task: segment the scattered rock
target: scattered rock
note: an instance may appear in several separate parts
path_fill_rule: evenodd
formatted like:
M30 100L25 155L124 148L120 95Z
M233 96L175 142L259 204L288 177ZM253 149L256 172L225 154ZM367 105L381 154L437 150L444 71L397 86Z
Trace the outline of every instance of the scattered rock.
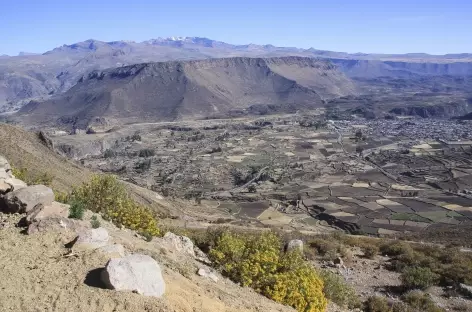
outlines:
M122 244L114 244L113 245L109 245L98 248L97 250L111 257L112 258L118 258L125 257L125 250Z
M107 230L103 228L98 228L96 229L90 229L84 232L79 234L74 244L74 249L85 250L90 250L97 249L104 246L108 245L109 239L110 238Z
M196 259L201 262L206 264L209 265L211 264L211 262L206 254L199 248L195 246L194 245L195 259Z
M21 180L20 180L16 178L12 177L12 178L5 179L4 181L12 186L12 190L14 191L27 187L27 184Z
M294 239L296 240L291 240L287 243L286 248L286 252L296 249L303 253L303 242L302 240Z
M463 294L467 296L472 298L472 286L471 286L464 284L461 283L459 286L460 289Z
M0 208L3 211L9 213L26 213L32 210L37 204L49 205L53 202L54 198L54 194L51 188L41 185L35 185L33 186L29 186L6 194L2 201L4 201Z
M195 257L194 245L192 241L187 237L183 236L179 236L173 233L169 232L168 232L164 235L163 239L164 241L173 247L178 251L186 253L191 255Z
M209 269L207 268L200 268L197 273L198 273L199 276L205 277L210 279L216 283L217 281L218 283L218 278L216 274Z
M50 205L44 206L46 205L40 204L36 205L32 210L27 213L26 220L26 224L30 224L46 218L54 217L58 217L67 218L69 214L69 210L70 206L68 205L53 201Z
M107 264L101 275L102 280L108 288L120 291L132 291L146 296L161 297L165 291L165 285L159 264L152 258L150 256L138 254L135 254L120 258L111 259Z
M334 259L333 264L334 262L334 265L341 267L344 265L343 261L341 257L336 257L338 258Z

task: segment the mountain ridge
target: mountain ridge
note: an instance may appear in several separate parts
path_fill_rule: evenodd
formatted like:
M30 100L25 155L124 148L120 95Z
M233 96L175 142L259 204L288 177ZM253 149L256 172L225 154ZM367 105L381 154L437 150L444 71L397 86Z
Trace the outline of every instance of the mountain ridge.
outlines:
M24 124L59 124L81 128L87 128L94 119L103 117L113 120L170 121L189 118L202 118L217 114L225 114L233 110L270 110L294 112L299 109L311 109L324 105L326 99L352 94L356 92L356 88L347 77L328 61L319 59L295 57L275 58L256 58L236 57L217 59L144 63L117 68L94 71L81 77L76 85L66 92L43 102L31 101L17 113Z
M379 77L406 78L417 76L451 75L460 77L472 75L472 54L452 54L438 57L424 54L414 54L400 55L386 54L382 55L359 53L353 54L312 49L304 49L251 44L235 45L202 37L174 37L153 39L141 42L127 41L115 41L105 42L92 39L59 47L39 55L31 55L0 57L0 112L9 112L17 110L30 101L44 101L56 94L65 92L74 86L80 78L92 71L127 66L134 64L154 62L193 60L239 57L263 58L286 57L290 56L324 59L332 63L351 78L375 78Z

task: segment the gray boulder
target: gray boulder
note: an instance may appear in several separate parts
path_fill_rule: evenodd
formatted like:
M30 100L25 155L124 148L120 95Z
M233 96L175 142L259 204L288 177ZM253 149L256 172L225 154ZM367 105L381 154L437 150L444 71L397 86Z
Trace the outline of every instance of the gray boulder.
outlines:
M176 250L180 252L186 253L194 257L195 257L194 245L192 241L187 237L183 236L179 236L173 233L169 232L167 232L164 236L163 238L164 242L171 246L172 247Z
M40 220L52 217L58 217L67 218L69 215L69 210L70 206L69 205L53 201L50 205L39 204L35 206L32 210L27 213L26 220L27 224L30 224L34 222L38 222Z
M120 291L132 291L146 296L161 297L165 292L165 285L159 264L152 258L150 256L138 254L134 254L121 258L110 259L101 275L101 279L108 288Z
M103 228L98 228L96 229L90 229L79 234L73 246L74 249L79 250L93 250L108 245L110 237L107 230Z
M54 200L54 194L51 188L42 185L36 185L32 186L29 186L6 194L2 201L4 201L0 208L3 212L12 213L27 213L33 209L36 205L41 204L46 206L51 204Z
M286 251L299 250L297 251L303 252L303 249L304 245L302 240L294 239L296 240L291 240L287 243L286 247Z
M23 181L16 178L8 178L4 180L4 182L9 184L12 186L12 190L14 191L27 187L27 184Z

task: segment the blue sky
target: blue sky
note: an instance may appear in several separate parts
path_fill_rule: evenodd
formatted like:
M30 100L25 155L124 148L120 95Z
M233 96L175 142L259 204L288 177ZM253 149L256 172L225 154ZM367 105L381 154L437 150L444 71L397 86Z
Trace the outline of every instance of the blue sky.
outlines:
M157 37L180 36L199 36L239 44L252 43L299 47L351 52L376 52L393 53L424 52L438 54L467 52L472 53L472 0L451 0L447 1L431 0L345 0L341 1L333 0L271 0L230 0L195 1L191 0L84 0L78 1L60 0L0 0L0 54L16 55L20 51L43 52L64 44L69 44L92 38L105 41L124 40L141 41Z

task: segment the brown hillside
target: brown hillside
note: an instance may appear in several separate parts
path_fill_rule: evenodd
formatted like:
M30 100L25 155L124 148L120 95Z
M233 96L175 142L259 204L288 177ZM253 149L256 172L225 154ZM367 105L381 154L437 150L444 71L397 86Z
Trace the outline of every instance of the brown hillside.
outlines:
M74 186L86 181L90 175L90 171L57 154L44 144L36 133L28 132L18 127L5 124L0 124L0 154L7 158L12 166L19 168L27 168L30 173L34 175L38 175L46 173L53 177L52 187L56 190L65 191L69 190Z
M99 117L125 122L146 121L169 121L225 114L232 110L294 112L301 109L310 109L323 106L326 99L352 94L356 91L353 82L328 61L299 57L271 58L267 59L245 57L191 61L182 61L140 64L101 71L96 71L84 77L70 90L45 102L31 102L20 111L18 118L24 125L60 124L84 129Z

